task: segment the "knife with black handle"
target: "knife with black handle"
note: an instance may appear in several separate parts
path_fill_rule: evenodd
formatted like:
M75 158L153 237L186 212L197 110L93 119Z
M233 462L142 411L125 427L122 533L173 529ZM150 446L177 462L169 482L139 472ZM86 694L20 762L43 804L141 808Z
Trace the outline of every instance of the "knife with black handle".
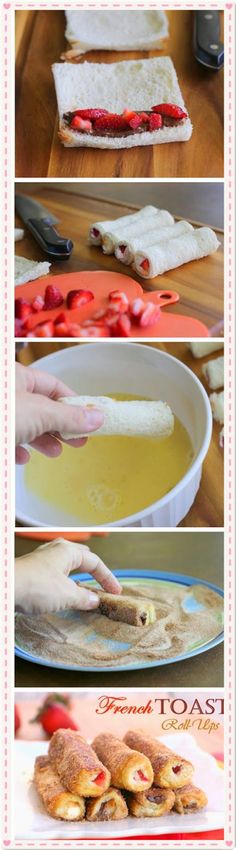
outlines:
M204 10L206 11L198 11L194 12L194 55L198 62L209 70L220 70L224 64L224 46L220 39L220 11Z
M42 205L29 196L16 194L15 199L15 205L17 213L47 256L52 259L61 260L69 258L73 247L73 243L70 239L61 237L53 225L59 220Z

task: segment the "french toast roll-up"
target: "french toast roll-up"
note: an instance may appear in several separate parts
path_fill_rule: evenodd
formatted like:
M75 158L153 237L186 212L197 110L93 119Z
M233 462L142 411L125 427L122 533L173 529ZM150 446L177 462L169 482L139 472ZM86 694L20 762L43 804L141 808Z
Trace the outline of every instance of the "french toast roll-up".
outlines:
M176 790L175 795L174 810L181 814L193 813L194 812L205 807L208 801L207 797L204 791L191 784L188 784L183 787Z
M86 819L89 821L101 821L120 820L126 818L128 815L128 810L127 805L120 791L112 786L99 798L87 800L86 807Z
M139 731L128 731L124 738L124 742L131 748L144 754L150 761L152 765L154 776L154 784L162 788L168 788L175 789L191 782L194 769L192 763L188 761L175 753L158 740L147 735Z
M108 769L99 760L96 754L83 738L76 732L69 729L61 729L54 733L49 744L49 755L50 761L53 767L57 772L62 782L69 791L76 794L80 794L84 797L99 797L106 791L110 784L110 774Z
M175 793L170 789L163 789L152 786L150 789L136 794L131 794L127 795L127 803L130 814L136 817L159 817L170 812L173 808L175 801Z
M111 783L116 787L136 792L149 788L152 784L153 780L153 770L149 759L144 755L139 752L135 752L131 749L125 743L109 733L105 733L97 736L93 741L92 746L98 756L106 766L111 775Z
M85 800L80 796L67 791L62 784L57 772L53 768L49 760L48 756L38 756L35 761L34 772L34 780L38 793L42 800L48 814L57 819L65 820L69 821L80 820L85 816Z
M155 623L156 617L155 607L151 601L147 599L135 600L122 594L120 595L103 592L94 588L94 592L96 592L99 598L99 607L97 610L103 615L114 621L120 621L135 627L140 627L149 626ZM85 586L90 589L89 585Z

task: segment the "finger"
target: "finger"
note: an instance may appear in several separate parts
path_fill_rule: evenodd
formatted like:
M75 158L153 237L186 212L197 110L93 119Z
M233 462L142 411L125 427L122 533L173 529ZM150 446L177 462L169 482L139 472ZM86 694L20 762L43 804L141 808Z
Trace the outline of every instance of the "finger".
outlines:
M63 439L59 433L55 432L54 436L58 439L64 444L68 445L74 448L80 447L84 446L87 442L87 437L84 437L67 440Z
M15 460L16 464L21 465L28 463L30 459L30 453L22 446L16 446L15 455Z
M62 453L62 446L60 442L54 437L49 434L45 434L38 437L30 443L31 447L44 455L52 458L57 457Z
M98 608L100 600L97 594L90 591L77 586L75 582L68 578L64 578L67 585L67 598L64 599L66 609L67 608L72 608L82 610L92 610ZM68 589L68 585L72 585L72 587Z
M57 432L70 435L72 433L78 437L80 433L84 435L84 433L91 433L99 428L103 424L104 418L103 413L95 408L80 407L65 405L63 403L44 398L44 400L41 399L41 433L53 432Z
M82 556L80 569L84 569L90 573L99 583L104 589L111 593L118 594L122 593L122 588L118 580L100 558L94 553L88 550L84 552L83 551Z
M56 377L41 370L27 368L27 386L29 391L41 394L47 396L52 399L57 399L61 397L75 395L74 391L71 389L63 382Z

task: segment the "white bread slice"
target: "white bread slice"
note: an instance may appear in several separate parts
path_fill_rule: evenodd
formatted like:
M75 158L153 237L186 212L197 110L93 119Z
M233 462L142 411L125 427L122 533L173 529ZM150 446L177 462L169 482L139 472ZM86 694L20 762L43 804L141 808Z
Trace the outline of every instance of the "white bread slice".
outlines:
M36 279L45 275L49 273L51 263L46 262L38 262L26 259L26 258L15 256L15 286L23 284Z
M111 64L93 63L74 64L70 63L60 64L56 63L52 67L57 97L59 116L59 137L65 147L75 147L86 146L104 149L130 148L140 146L170 142L183 141L190 139L192 132L192 124L188 117L175 126L169 126L150 132L134 133L128 136L99 136L80 132L70 129L63 118L64 114L78 109L93 108L104 108L111 112L120 114L127 108L138 111L149 110L154 106L163 102L176 104L186 111L174 66L171 59L166 57L129 61L123 61Z
M214 420L222 425L224 425L224 391L223 391L219 393L213 392L209 397L209 398L212 410L213 418Z
M91 433L90 436L95 436L114 435L156 437L161 438L170 436L174 428L174 416L170 408L167 403L160 401L119 401L109 397L77 396L71 396L58 399L63 403L71 405L96 407L104 412L104 424L97 430ZM88 432L83 434L61 434L62 438L67 440L82 436L87 436Z
M224 344L224 339L216 341L193 341L187 344L187 346L190 350L193 356L197 359L207 356L214 352L223 348Z
M147 205L136 212L125 216L125 215L113 220L94 222L90 227L88 239L89 244L98 245L102 244L102 238L107 232L111 233L121 227L128 227L134 224L134 222L140 222L144 219L149 218L156 214L159 210L155 207L151 205ZM93 230L98 231L98 236L94 236Z
M177 237L189 231L193 230L193 226L188 221L181 221L174 223L170 227L170 221L168 226L161 226L158 222L153 226L150 220L150 226L143 231L140 230L139 235L135 238L129 238L129 234L126 239L122 240L122 244L119 242L115 250L115 254L116 258L128 266L133 262L135 254L139 251L141 251L147 247L154 246L160 242L164 242Z
M14 241L19 241L24 238L24 230L20 228L14 228Z
M155 215L143 217L142 219L137 220L132 224L127 225L129 226L121 225L117 226L117 229L110 232L106 232L102 239L102 246L104 254L112 254L119 243L121 241L128 235L129 238L136 237L140 232L140 231L145 233L156 224L156 227L169 226L175 221L172 216L167 210L156 210Z
M168 21L167 16L163 11L113 10L108 11L98 10L80 11L65 11L66 21L65 37L74 49L66 53L66 57L73 58L90 50L109 50L118 51L141 50L151 50L161 47L161 39L168 37Z
M145 278L152 278L164 273L171 269L173 269L193 260L199 259L216 251L220 244L213 230L207 227L202 227L179 237L149 248L135 255L134 263L134 267L138 274ZM146 258L149 262L149 269L142 268L141 264Z
M215 390L224 387L224 356L221 356L212 360L208 362L202 366L202 372L208 383L210 389Z

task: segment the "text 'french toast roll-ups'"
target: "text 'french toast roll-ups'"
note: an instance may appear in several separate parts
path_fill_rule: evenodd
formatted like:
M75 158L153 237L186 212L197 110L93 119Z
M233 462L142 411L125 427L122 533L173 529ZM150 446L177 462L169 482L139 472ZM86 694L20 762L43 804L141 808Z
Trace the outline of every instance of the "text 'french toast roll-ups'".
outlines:
M83 738L78 733L68 729L61 729L54 733L49 744L49 758L53 767L57 772L64 786L73 793L81 794L84 797L99 797L106 791L110 784L110 774L108 769L99 760L96 754Z
M134 265L136 272L144 278L152 278L178 267L188 262L199 259L209 255L217 250L220 244L214 231L208 227L201 227L193 231L184 233L177 238L171 239L163 243L162 242L139 251L135 254Z
M104 415L104 422L102 426L93 432L93 436L124 436L153 437L162 438L170 436L174 429L174 416L170 408L166 402L160 401L120 401L104 396L97 397L93 396L68 396L59 399L61 403L85 407L95 407L101 410ZM78 437L87 436L89 432L79 433L61 434L62 438L67 439L72 439Z
M101 821L120 820L126 818L128 815L128 810L127 805L120 791L118 789L111 787L98 799L91 799L86 802L86 819L89 821Z
M121 741L111 734L105 733L97 736L93 741L92 746L97 754L110 772L112 785L119 788L135 792L141 791L150 787L153 781L153 770L150 761L145 755L130 749L128 745Z
M47 756L38 756L35 761L34 774L34 779L38 793L42 799L46 810L52 817L67 821L81 820L85 814L85 801L81 796L68 792L62 784L57 772L54 769Z
M176 754L158 740L142 733L138 731L128 731L124 738L125 743L132 749L137 750L144 754L151 762L154 774L154 784L163 788L168 788L175 789L191 782L194 769L192 763L188 761Z
M88 238L89 244L96 245L101 245L103 240L107 233L112 233L116 234L118 231L132 228L136 224L137 230L145 227L149 220L159 216L160 210L151 205L148 205L133 213L119 217L113 220L106 220L93 223L90 228Z
M136 817L159 817L170 812L173 808L175 801L175 793L170 789L157 788L153 785L151 788L145 791L129 795L127 801L129 812Z
M174 810L181 814L185 814L193 812L203 808L206 806L208 801L205 792L191 784L190 784L176 790L175 795Z

